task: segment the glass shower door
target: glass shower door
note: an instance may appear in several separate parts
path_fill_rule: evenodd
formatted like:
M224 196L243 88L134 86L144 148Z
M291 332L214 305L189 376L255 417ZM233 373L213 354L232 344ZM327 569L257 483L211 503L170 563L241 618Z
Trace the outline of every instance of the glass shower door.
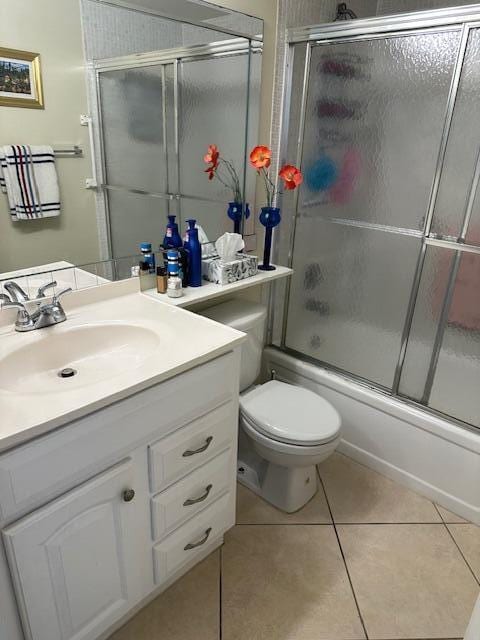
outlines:
M480 84L480 29L470 28L461 71L446 151L435 204L431 232L426 240L427 252L400 384L399 392L436 410L473 425L480 427L480 298L480 196L479 189L480 167L480 105L478 101L478 88Z
M426 220L441 143L446 110L461 38L460 29L451 29L314 44L311 48L300 160L305 179L296 202L296 225L292 264L294 271L290 290L284 345L290 349L392 391L399 362L412 289L421 254Z

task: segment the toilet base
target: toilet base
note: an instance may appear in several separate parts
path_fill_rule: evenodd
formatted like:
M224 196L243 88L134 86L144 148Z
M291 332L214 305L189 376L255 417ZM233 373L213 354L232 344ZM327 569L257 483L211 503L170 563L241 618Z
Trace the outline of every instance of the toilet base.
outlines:
M318 490L318 480L315 466L303 467L284 467L258 458L258 465L252 464L252 460L246 461L239 459L237 470L237 478L239 482L277 508L288 513L296 512L312 499Z

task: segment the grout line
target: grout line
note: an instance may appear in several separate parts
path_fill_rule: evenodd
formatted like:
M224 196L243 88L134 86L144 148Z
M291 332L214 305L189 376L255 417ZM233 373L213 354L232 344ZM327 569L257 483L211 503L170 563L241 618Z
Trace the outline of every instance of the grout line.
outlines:
M480 587L480 580L476 575L470 564L456 540L449 528L447 524L448 523L445 523L445 527L449 535L459 552L465 563L472 575L474 579Z
M437 503L433 502L433 504L441 519L443 524L448 525L448 524L463 525L470 525L474 524L474 523L462 517L462 521L452 521L450 522L444 519ZM457 514L452 514L455 515ZM451 639L446 639L449 640Z
M448 523L444 521L441 513L440 512L436 503L434 503L435 508L439 514L448 533L448 534L457 548L460 554L471 573L478 585L480 585L480 580L477 576L466 557L449 528L448 524L456 524L454 525L461 524L459 525L472 524L467 522L465 523Z
M426 521L420 522L347 522L337 521L335 524L345 526L399 526L416 525L420 526L425 525L429 525L444 526L446 523L437 521L433 522ZM273 523L269 522L262 522L240 523L236 522L236 526L306 526L332 526L333 522L277 522ZM447 523L463 526L470 524L468 523Z
M347 565L345 556L334 519L330 504L324 484L318 469L316 466L316 470L319 481L325 496L326 501L329 511L337 541L343 561L350 586L359 617L365 636L366 640L369 640L369 638L364 620L361 612L348 567Z
M327 526L332 526L332 522L321 523L309 522L278 522L274 523L264 522L253 522L249 523L236 523L236 526L241 526L239 527L246 526L320 526L318 527Z
M222 592L223 578L222 571L223 573L223 544L219 550L219 640L222 640L223 632L222 624L223 612Z

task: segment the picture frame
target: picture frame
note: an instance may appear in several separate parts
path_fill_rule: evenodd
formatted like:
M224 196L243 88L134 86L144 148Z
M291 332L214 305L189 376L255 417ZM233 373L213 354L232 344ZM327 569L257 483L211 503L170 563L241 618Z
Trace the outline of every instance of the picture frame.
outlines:
M44 104L40 60L40 54L31 52L0 47L0 106L44 109Z

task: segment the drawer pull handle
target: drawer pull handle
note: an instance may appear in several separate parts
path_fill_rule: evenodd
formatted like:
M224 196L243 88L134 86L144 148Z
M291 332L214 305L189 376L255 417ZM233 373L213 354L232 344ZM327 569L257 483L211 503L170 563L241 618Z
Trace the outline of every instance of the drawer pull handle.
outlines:
M130 502L134 499L135 495L135 491L132 489L128 489L124 490L122 495L124 503L125 502Z
M185 546L184 549L185 551L189 550L194 549L206 543L209 537L213 527L209 527L205 532L204 536L203 537L200 541L194 543L190 543Z
M206 438L205 444L201 447L195 450L187 450L183 453L183 457L188 457L204 452L209 446L213 440L213 436L210 436Z
M184 507L193 505L202 502L207 499L213 486L214 485L210 484L205 488L205 493L201 496L197 498L193 499L187 499L183 504Z

